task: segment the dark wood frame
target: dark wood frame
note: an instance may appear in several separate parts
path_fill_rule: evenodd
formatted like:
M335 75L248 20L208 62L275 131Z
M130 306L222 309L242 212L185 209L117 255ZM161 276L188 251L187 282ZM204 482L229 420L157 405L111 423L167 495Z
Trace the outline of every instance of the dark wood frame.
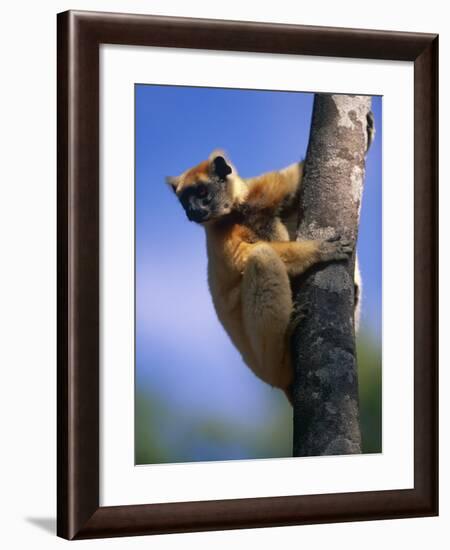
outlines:
M438 35L211 20L159 17L136 15L70 11L58 15L58 402L58 535L68 539L271 526L437 515L438 505L437 331L438 191L437 153L438 149ZM414 315L414 489L332 494L105 507L99 507L99 127L99 46L103 43L204 49L414 61Z

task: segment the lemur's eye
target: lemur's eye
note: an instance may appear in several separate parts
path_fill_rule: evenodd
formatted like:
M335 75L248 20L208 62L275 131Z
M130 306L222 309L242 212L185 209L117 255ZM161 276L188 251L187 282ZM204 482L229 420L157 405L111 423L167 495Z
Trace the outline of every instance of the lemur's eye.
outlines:
M200 185L202 186L198 186L197 191L197 196L201 198L205 198L208 193L207 188L205 185Z

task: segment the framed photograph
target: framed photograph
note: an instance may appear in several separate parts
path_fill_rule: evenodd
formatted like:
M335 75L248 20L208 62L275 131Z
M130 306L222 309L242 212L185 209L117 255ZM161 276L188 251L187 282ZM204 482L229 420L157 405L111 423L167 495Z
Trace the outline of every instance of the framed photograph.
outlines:
M73 11L58 16L58 536L73 539L425 516L438 514L437 355L437 196L438 36L425 34Z

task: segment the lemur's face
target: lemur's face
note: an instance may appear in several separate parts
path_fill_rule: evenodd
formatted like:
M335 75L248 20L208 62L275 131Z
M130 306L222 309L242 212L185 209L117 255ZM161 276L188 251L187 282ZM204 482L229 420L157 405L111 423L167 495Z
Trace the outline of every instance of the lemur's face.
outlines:
M167 182L173 189L178 197L189 220L198 223L204 223L218 219L230 213L233 205L232 180L230 176L233 170L221 154L213 155L208 159L177 177L168 177Z

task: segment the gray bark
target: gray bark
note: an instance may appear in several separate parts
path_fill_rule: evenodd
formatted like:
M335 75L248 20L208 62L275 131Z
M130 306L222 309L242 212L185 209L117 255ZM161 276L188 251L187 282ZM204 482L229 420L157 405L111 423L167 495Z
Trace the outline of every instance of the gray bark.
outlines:
M298 320L292 339L292 348L295 376L293 387L294 417L294 456L311 456L361 453L361 436L359 422L358 382L354 327L354 254L351 260L318 265L294 282L295 313ZM365 170L365 154L368 143L367 117L370 111L371 97L365 96L315 94L313 116L300 202L300 221L297 239L322 239L339 236L356 241Z

